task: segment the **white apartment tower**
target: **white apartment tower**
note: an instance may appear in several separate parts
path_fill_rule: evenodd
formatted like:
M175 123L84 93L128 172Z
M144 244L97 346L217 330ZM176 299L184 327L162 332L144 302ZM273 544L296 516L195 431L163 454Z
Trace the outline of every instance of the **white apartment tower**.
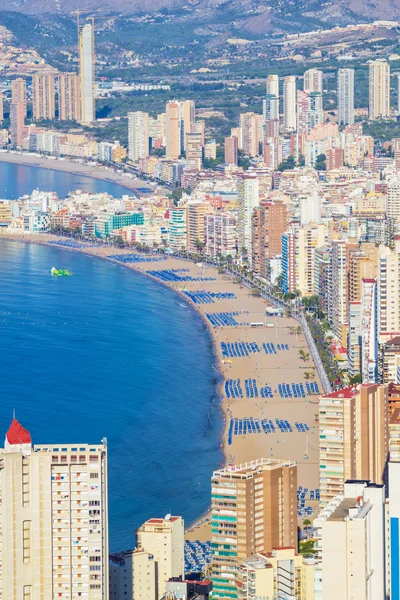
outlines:
M312 68L308 70L304 73L304 81L303 90L307 92L319 92L321 95L323 92L323 73L321 70Z
M354 123L354 69L344 68L338 71L338 123L345 125Z
M100 445L77 444L73 445L45 445L33 446L29 433L14 418L6 435L4 449L0 449L0 600L74 600L82 597L88 600L109 600L108 565L107 453L106 440Z
M140 111L128 113L128 156L130 160L135 162L142 158L145 158L149 156L149 117L148 113Z
M95 79L95 65L94 42L94 24L87 23L80 28L79 37L79 69L81 92L81 119L83 123L90 123L96 120L95 109L94 87Z
M164 518L152 518L145 522L137 531L137 536L138 548L151 554L154 558L156 565L156 598L159 599L165 594L167 581L172 577L180 577L184 578L184 523L182 517L168 515Z
M239 198L238 217L238 243L239 253L244 254L251 260L252 254L252 217L254 208L259 207L259 182L257 178L244 176L238 183Z
M288 76L284 78L283 93L283 106L284 116L283 120L284 128L286 132L292 132L296 130L296 76Z
M373 120L380 118L388 118L390 115L390 67L386 60L379 59L369 64L369 118Z

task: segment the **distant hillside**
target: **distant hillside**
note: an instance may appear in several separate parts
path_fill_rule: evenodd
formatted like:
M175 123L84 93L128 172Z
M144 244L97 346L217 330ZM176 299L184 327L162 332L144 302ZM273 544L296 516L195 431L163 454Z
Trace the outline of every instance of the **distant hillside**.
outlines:
M226 23L226 18L235 13L245 22L245 28L254 33L264 33L270 30L285 28L285 23L291 28L296 25L296 18L308 19L311 26L316 22L325 23L331 25L378 19L395 20L400 19L400 0L338 0L325 2L318 0L191 0L5 0L1 7L3 11L15 11L33 15L58 14L68 14L77 9L100 11L107 13L120 14L154 13L161 9L172 9L175 13L181 8L192 8L192 14L201 26L203 16L213 16L213 21Z

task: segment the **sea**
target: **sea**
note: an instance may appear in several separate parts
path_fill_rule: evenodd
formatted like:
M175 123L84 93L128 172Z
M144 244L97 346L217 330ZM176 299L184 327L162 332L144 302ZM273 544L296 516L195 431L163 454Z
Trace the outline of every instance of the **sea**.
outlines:
M135 529L150 517L164 517L169 513L183 516L187 525L193 523L210 506L210 476L223 460L220 442L222 419L217 391L218 378L210 335L201 317L182 298L166 287L121 265L56 247L23 243L0 238L0 435L4 435L14 414L30 432L34 443L64 444L97 443L107 437L109 461L109 528L110 550L114 552L135 547ZM13 197L30 192L29 183L46 181L49 171L32 174L32 168L11 165L6 181L2 178L0 165L0 197ZM38 187L63 194L62 189L76 189L76 176L58 172L53 183ZM71 270L73 277L54 278L48 272L53 267ZM82 178L84 184L94 191L101 189L104 182ZM107 182L107 191L118 195L118 188ZM15 180L21 176L28 188Z

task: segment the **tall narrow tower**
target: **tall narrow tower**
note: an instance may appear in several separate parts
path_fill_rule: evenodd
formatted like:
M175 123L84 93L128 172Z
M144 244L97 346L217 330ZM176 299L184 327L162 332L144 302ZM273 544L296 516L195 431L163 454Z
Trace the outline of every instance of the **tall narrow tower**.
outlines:
M79 33L79 68L81 95L81 119L83 123L90 123L96 120L95 111L94 86L95 80L95 65L94 42L94 24L92 20L92 23L87 23L80 28Z
M345 125L354 123L354 69L343 68L338 71L338 123Z

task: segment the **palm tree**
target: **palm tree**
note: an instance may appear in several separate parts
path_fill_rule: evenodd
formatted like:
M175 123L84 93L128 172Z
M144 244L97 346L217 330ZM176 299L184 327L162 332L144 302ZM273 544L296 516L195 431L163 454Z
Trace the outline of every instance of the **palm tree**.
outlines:
M299 355L300 359L304 361L305 363L306 359L306 354L304 350L302 349L299 350Z

